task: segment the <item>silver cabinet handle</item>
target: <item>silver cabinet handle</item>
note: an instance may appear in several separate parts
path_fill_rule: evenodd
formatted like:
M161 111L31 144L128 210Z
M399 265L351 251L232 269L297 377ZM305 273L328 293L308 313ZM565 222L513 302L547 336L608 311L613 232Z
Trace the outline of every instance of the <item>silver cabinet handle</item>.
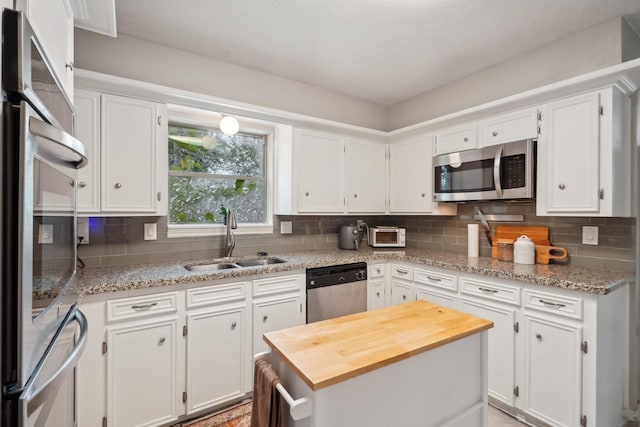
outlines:
M310 193L307 191L306 193L305 191L305 196L309 196Z
M442 279L430 276L427 276L427 279L432 280L430 281L440 282Z
M160 115L159 117L158 115L157 120L158 125L160 125L161 127L162 123L162 119Z
M85 188L86 186L86 182L80 182L78 183L79 187L80 188Z
M140 311L147 310L157 305L157 302L156 302L151 303L138 305L132 305L131 308L135 310Z
M120 183L116 183L114 186L115 189L120 189L122 186L122 184Z
M84 145L74 137L67 133L33 116L29 117L29 132L34 135L54 143L73 153L79 159L75 160L67 160L68 154L60 157L52 153L57 153L53 150L46 150L38 151L39 154L51 161L59 163L61 162L66 163L77 169L84 167L88 163L88 159Z
M558 187L560 190L563 190L567 187L563 184L559 184Z
M237 323L236 322L232 322L231 327L231 329L235 329L237 327Z
M396 269L396 273L404 275L408 274L408 272L409 271L405 270Z
M494 294L498 292L497 290L491 289L480 287L478 287L479 290L486 293Z
M406 300L407 298L407 296L403 294L402 297L403 300Z
M542 335L538 333L535 335L537 340L540 341L542 341Z
M493 131L492 134L493 137L495 137L499 134L498 133L497 131Z
M157 201L161 201L161 192L157 192Z
M266 322L268 320L268 316L266 315L264 315L263 318L263 322Z
M376 295L378 298L380 296L380 292L377 292Z
M67 70L72 72L74 69L74 62L71 61L67 63L66 62L65 67Z
M165 337L161 337L159 340L159 344L162 345L166 340L166 338Z
M426 194L425 193L421 193L421 197L423 197L424 198Z
M469 141L468 137L464 137L463 141L464 139L464 142L468 142Z
M561 308L566 307L566 305L561 303L555 303L550 301L542 300L544 299L539 299L539 302L548 307L557 309Z
M355 193L353 197L356 198L359 196L356 194Z

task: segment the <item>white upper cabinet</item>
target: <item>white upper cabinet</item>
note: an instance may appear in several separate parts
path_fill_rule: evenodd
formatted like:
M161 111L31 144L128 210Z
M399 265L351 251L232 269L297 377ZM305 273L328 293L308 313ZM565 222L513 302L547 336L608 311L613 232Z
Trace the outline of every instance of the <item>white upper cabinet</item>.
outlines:
M73 101L74 80L73 76L74 64L74 18L72 8L69 0L15 0L15 8L23 12L32 26L48 57L52 63L53 68L63 87L69 99Z
M434 203L432 199L433 189L433 143L431 134L425 134L403 141L390 144L389 149L389 185L390 213L417 213L456 214L456 204L442 204Z
M345 169L346 207L348 212L385 213L386 203L385 193L386 183L386 144L372 143L364 141L348 140L345 146Z
M631 157L628 120L628 99L616 89L610 88L602 91L571 97L541 106L541 135L538 144L537 193L537 215L602 216L631 216L631 194L630 187Z
M313 212L340 213L344 212L344 138L338 135L307 130L299 130L294 134L297 139L297 187L298 211L302 213Z
M479 125L480 131L480 142L479 146L483 147L501 144L520 140L537 138L538 134L538 112L536 107L504 114L481 121Z
M79 170L78 214L129 215L166 215L168 192L167 130L166 105L155 102L83 90L78 89L76 99L76 119L77 137L86 147L89 153L89 166Z
M478 147L478 140L477 136L478 132L478 128L477 123L474 122L439 130L435 134L435 153L436 155L473 149Z

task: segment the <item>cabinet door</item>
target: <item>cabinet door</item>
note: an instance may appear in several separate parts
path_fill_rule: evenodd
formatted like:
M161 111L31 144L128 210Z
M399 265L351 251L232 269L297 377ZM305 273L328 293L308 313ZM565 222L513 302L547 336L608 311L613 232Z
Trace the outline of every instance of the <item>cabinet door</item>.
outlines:
M74 20L73 11L69 0L16 0L16 9L24 12L27 17L44 49L47 56L69 99L73 100L74 96L73 91L74 29Z
M460 302L460 309L469 314L490 320L494 323L494 327L489 330L488 351L488 383L490 396L511 406L514 406L515 366L515 332L514 327L516 320L516 309L503 305L462 298Z
M305 318L300 300L300 294L284 297L280 297L271 299L257 300L253 302L253 355L263 352L268 351L269 348L263 339L263 334L269 332L300 325L305 323Z
M433 173L432 169L433 149L431 135L425 135L420 138L405 142L401 142L390 145L390 172L389 177L390 213L416 212L432 212L434 204L432 200L433 186Z
M416 286L416 300L423 300L454 309L458 309L458 303L457 298L455 294L450 294L440 291L435 290L425 286Z
M599 92L573 97L542 106L542 136L538 146L538 187L537 210L538 215L567 212L580 213L599 213L600 170L599 166L600 150L600 119L599 115L600 97Z
M526 412L554 426L580 426L581 409L582 371L582 355L581 350L582 328L571 324L536 317L525 314L525 327L524 364L522 372L523 400L518 406Z
M538 136L537 127L537 108L531 108L523 110L505 114L482 121L480 125L481 146L486 147L520 140L536 138Z
M353 212L385 213L386 155L386 145L384 144L355 141L348 141L345 148L346 155L345 160L346 198L347 212Z
M304 130L298 130L297 157L297 168L298 182L297 195L299 212L321 212L344 213L344 143L343 138L336 135Z
M385 286L384 280L369 280L367 284L367 292L368 296L367 309L371 310L384 307L385 305Z
M394 305L403 303L413 301L415 300L414 291L414 284L411 282L392 279L391 284L391 305Z
M469 150L477 147L477 125L472 123L441 130L435 134L436 139L435 154L437 155L454 152Z
M89 161L85 167L78 170L78 213L95 213L100 211L99 199L100 193L100 168L99 164L100 154L100 93L77 89L74 95L74 105L76 112L76 138L82 142L86 149Z
M145 323L136 322L125 326L109 328L107 333L108 337L107 366L107 417L109 425L122 427L133 426L151 426L162 425L176 420L179 415L179 399L183 391L178 389L178 354L177 319L168 319Z
M161 120L159 111L163 106L152 102L136 99L106 94L102 96L101 111L102 131L101 140L101 175L102 187L101 202L103 211L124 212L140 212L159 213L157 208L163 201L163 190L159 189L158 168L164 168L164 175L168 175L167 165L158 165L159 150L165 152L166 139L160 142L158 136L163 134L162 128L166 129L166 120Z
M249 352L249 340L250 326L247 315L247 306L244 304L207 310L187 314L188 333L187 338L187 415L244 395L248 390L248 368L251 358Z

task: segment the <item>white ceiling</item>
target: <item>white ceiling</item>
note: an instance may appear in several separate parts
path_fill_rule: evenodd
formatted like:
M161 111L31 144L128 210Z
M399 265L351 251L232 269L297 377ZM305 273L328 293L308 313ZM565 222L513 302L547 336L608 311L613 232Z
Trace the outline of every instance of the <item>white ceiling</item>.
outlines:
M118 33L176 48L357 97L385 106L393 104L613 18L640 12L640 0L180 0L116 0L117 25Z

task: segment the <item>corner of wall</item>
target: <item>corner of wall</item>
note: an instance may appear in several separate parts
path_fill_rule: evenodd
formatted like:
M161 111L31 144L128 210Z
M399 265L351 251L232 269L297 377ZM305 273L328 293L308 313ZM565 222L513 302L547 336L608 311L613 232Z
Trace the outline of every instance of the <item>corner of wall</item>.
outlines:
M631 24L631 17L621 19L621 56L622 62L628 61L640 57L640 26L638 29ZM640 25L640 12L633 17L633 22L637 22Z

